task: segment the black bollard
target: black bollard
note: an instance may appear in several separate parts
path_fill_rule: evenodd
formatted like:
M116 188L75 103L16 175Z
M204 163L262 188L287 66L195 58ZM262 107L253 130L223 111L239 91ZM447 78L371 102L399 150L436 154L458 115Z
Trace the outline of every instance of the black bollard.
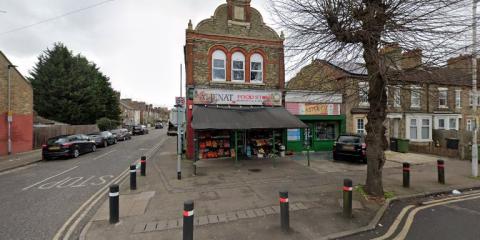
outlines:
M184 202L183 221L183 240L193 240L194 220L194 205L193 201L189 200Z
M136 166L135 164L130 166L130 190L135 190L137 189L136 174Z
M445 165L444 160L437 160L438 177L438 182L442 184L445 184Z
M289 221L289 206L288 191L281 191L279 192L280 198L280 203L281 227L282 231L287 232L288 232L290 228Z
M146 176L146 156L142 156L141 159L141 176Z
M110 215L109 222L112 224L118 223L119 221L119 186L115 184L113 185L111 185L109 191L109 205Z
M352 193L353 189L352 180L348 179L344 179L343 194L343 213L344 217L351 218L352 216Z
M409 188L410 186L410 164L406 162L404 163L403 164L403 187L405 188Z

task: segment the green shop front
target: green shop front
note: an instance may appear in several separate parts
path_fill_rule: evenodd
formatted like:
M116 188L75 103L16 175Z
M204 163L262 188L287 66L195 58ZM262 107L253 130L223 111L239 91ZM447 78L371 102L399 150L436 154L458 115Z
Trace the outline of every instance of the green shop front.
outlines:
M346 129L346 116L341 114L341 108L342 96L338 94L329 94L313 92L305 92L291 91L286 93L285 101L287 110L308 126L309 128L287 129L287 151L297 152L306 151L308 148L312 151L331 151L333 148L333 143L341 133L345 133Z

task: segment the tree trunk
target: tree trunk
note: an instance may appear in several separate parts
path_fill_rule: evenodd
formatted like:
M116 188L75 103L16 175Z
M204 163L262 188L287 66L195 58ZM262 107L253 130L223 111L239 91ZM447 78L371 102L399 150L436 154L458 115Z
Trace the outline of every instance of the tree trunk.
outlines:
M387 81L385 75L385 66L381 56L378 51L377 43L371 43L367 44L364 44L364 58L368 72L369 80L369 86L368 99L370 106L367 118L368 122L366 126L367 135L366 139L367 147L367 157L368 161L366 185L366 190L368 194L379 197L383 197L384 195L382 177L382 171L385 161L385 156L384 152L387 146L387 142L385 134L386 130L384 123L386 119L386 110L387 104L386 89Z

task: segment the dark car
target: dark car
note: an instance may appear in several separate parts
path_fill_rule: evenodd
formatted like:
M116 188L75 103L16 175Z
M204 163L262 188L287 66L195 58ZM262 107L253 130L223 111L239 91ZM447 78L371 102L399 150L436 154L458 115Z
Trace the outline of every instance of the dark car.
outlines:
M155 129L163 129L164 127L162 123L161 122L157 122L155 125Z
M365 138L363 135L355 134L341 134L333 145L333 159L336 160L344 159L349 160L358 160L364 163L367 163L367 155L366 157L367 146L365 142Z
M71 157L76 158L82 154L90 152L96 152L96 147L95 142L87 136L82 134L77 134L79 135L59 136L48 139L47 144L42 145L42 155L43 159L48 160L55 158L67 157Z
M102 147L106 147L117 143L117 139L116 138L111 132L107 131L102 131L104 132L100 132L88 134L88 136L94 140L96 145Z
M129 140L131 139L131 135L128 129L115 129L117 130L112 130L111 133L116 137L117 141L124 141Z
M147 134L149 133L147 127L144 125L137 125L133 127L132 132L133 135L142 135Z

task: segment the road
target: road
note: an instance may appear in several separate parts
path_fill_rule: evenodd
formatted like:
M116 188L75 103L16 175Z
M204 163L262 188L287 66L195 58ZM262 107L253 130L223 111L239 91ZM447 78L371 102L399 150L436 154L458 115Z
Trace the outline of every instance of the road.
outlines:
M480 239L480 206L480 193L469 193L468 195L460 196L456 196L425 202L429 199L421 199L397 203L388 210L378 226L375 230L348 237L342 239L357 239L355 240L372 239L380 240L387 239L394 239L421 240L426 239L445 240L458 239L467 240L476 240Z
M0 239L52 239L60 229L81 206L97 192L99 197L105 199L107 194L99 191L105 187L127 169L131 163L135 162L143 155L151 155L166 137L166 130L151 130L149 135L133 137L131 141L122 142L106 148L99 148L96 152L83 155L76 159L45 161L18 169L0 174L0 217L1 221L0 228ZM80 227L87 221L88 214L80 223L73 233L71 239L78 238Z

